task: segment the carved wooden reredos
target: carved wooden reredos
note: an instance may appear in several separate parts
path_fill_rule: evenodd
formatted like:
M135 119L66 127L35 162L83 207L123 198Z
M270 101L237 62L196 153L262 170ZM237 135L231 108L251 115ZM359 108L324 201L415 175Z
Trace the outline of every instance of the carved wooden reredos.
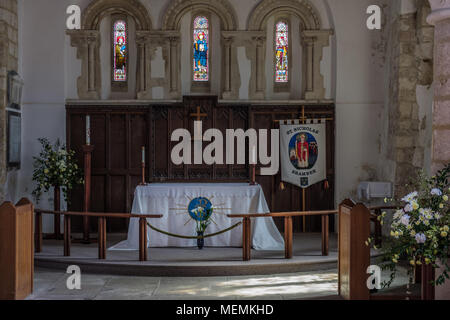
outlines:
M246 30L239 30L237 15L234 7L226 0L173 0L160 15L159 21L152 21L148 8L138 0L94 0L82 13L82 23L81 30L67 30L72 46L77 48L77 58L81 60L81 74L77 82L78 98L82 100L101 100L102 82L110 79L103 79L100 64L100 24L103 18L112 15L126 15L127 19L134 21L135 27L136 70L132 75L136 80L136 91L134 99L141 100L152 100L152 88L161 86L164 90L164 99L181 99L181 69L182 57L180 29L181 19L189 12L208 12L217 17L220 22L220 30L221 69L219 98L226 100L238 100L241 78L237 58L238 47L244 47L246 55L251 64L251 73L248 98L253 99L265 99L266 76L265 60L266 46L272 44L273 39L266 39L267 20L274 16L288 18L294 16L300 20L300 30L293 30L293 36L299 34L303 52L301 56L302 76L302 100L320 100L325 98L324 80L320 68L324 47L329 46L329 39L334 31L322 29L321 17L315 7L307 0L262 0L251 12L247 20ZM165 68L164 78L152 78L151 67L155 52L161 47Z

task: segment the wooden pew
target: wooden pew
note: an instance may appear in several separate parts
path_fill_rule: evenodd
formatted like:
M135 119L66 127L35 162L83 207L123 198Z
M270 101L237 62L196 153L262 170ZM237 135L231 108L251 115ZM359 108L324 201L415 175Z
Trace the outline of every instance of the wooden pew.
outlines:
M354 300L369 300L369 290L367 286L367 277L368 279L367 269L370 264L370 249L365 243L368 239L370 235L370 210L362 204L355 204L350 200L344 200L339 207L338 250L339 250L338 259L338 289L339 295L345 299Z
M24 198L18 202L15 206L10 202L3 203L0 207L0 300L9 300L24 299L33 292L34 261L33 242L33 205L29 200Z
M98 255L99 259L106 259L106 218L139 218L139 261L145 261L148 259L147 250L147 236L146 219L158 218L162 218L164 215L154 214L147 214L143 215L139 214L121 213L108 213L86 212L55 211L49 210L35 209L37 221L38 219L40 223L36 223L36 235L35 240L38 245L39 243L39 251L35 252L40 252L42 244L42 214L64 215L64 256L70 256L71 234L71 217L74 216L91 217L98 218Z
M338 210L327 210L323 211L311 211L289 212L283 212L263 214L228 214L227 217L232 218L243 218L243 261L247 261L251 260L251 218L283 217L284 217L284 222L285 228L284 232L285 250L285 258L290 259L294 256L292 255L293 245L293 229L292 218L296 216L322 216L322 255L327 256L329 253L329 215L338 213Z

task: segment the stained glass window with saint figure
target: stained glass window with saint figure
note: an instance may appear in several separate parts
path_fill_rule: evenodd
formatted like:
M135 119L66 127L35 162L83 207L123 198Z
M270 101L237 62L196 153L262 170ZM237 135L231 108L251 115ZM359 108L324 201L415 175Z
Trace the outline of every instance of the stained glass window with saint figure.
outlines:
M123 82L127 81L127 37L126 22L121 20L114 22L114 31L113 29L114 37L114 58L113 75L114 81Z
M275 74L275 82L280 83L284 83L288 82L288 71L289 73L288 66L288 24L284 22L278 22L276 25L275 48L276 63Z
M209 27L208 18L201 16L194 19L193 38L193 81L209 81Z

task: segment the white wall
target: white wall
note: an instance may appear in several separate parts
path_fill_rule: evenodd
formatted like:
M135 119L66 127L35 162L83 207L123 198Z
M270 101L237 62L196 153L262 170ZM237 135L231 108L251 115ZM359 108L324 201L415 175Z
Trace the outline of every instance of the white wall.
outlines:
M336 115L337 119L336 128L336 202L340 201L347 197L356 198L356 187L360 181L377 179L380 166L381 147L382 111L383 113L385 92L383 75L386 69L383 62L384 54L377 49L382 41L382 31L369 31L366 26L366 10L369 5L385 3L384 1L362 0L328 0L335 25L335 35L337 47L336 58Z
M354 197L358 181L368 179L376 179L382 164L380 160L380 142L383 121L382 117L385 95L383 53L378 49L383 37L381 31L369 31L366 27L366 9L369 5L387 2L383 0L312 0L320 12L323 28L334 28L335 34L330 41L330 47L325 49L321 69L325 78L327 98L335 99L337 116L336 131L336 203L348 196ZM29 196L33 188L31 181L32 169L32 157L38 153L39 147L36 138L47 137L53 140L59 138L65 141L65 99L73 99L77 98L76 81L80 73L81 62L76 57L76 49L71 47L65 32L66 7L70 4L77 4L85 8L90 0L42 0L22 1L23 18L20 22L22 61L21 69L26 85L24 90L22 167L19 183L19 196ZM183 94L190 94L191 60L191 18L188 13L182 20L182 39L183 51L181 76ZM238 53L241 78L240 99L248 99L248 86L249 76L252 71L250 62L247 58L244 48L239 48ZM228 0L234 6L238 17L239 29L246 29L248 16L259 1ZM162 11L167 7L168 0L141 0L149 10L155 28L160 28ZM214 52L212 74L217 75L212 85L214 94L219 92L220 56L219 44L220 38L218 32L212 39ZM297 51L301 45L296 21L291 34L297 41L292 47ZM212 21L213 30L218 30L219 20L213 14ZM302 69L296 68L294 77L298 83ZM162 61L162 52L155 54L154 63ZM163 97L161 89L155 89L155 98ZM159 70L158 75L167 74L167 70ZM299 90L294 88L294 96L299 97ZM42 206L52 207L44 199ZM294 57L299 60L299 54L294 53ZM269 93L269 97L280 98ZM110 61L109 53L106 62Z

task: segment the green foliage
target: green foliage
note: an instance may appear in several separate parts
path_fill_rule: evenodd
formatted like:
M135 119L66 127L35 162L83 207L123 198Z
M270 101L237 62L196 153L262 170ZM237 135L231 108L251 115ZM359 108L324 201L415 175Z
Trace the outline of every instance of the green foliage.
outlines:
M198 209L200 214L203 215L204 219L202 219L196 220L196 231L199 232L204 233L208 226L210 225L211 221L211 217L213 212L213 208L206 209L206 208L199 207ZM203 212L204 210L204 214Z
M66 146L61 144L58 139L54 145L51 145L48 139L44 138L37 139L42 144L42 149L38 157L33 157L34 161L34 166L33 179L36 183L36 187L32 193L37 203L39 202L43 192L48 192L51 187L61 187L64 198L68 203L68 192L74 188L78 184L84 184L83 174L74 157L75 151L67 150Z
M434 176L430 178L425 176L424 172L420 173L416 182L412 184L416 191L412 192L400 200L405 204L403 208L395 212L390 229L390 238L383 246L384 257L382 269L391 271L390 280L384 282L383 287L390 286L396 275L397 267L402 259L410 265L409 275L411 280L415 265L430 264L435 268L439 267L437 263L441 264L443 271L432 284L441 286L449 277L450 268L448 259L450 243L450 205L449 201L450 193L449 179L450 175L450 163L445 168L441 170ZM379 218L382 223L387 213L383 213ZM371 245L374 239L368 239L366 245Z

